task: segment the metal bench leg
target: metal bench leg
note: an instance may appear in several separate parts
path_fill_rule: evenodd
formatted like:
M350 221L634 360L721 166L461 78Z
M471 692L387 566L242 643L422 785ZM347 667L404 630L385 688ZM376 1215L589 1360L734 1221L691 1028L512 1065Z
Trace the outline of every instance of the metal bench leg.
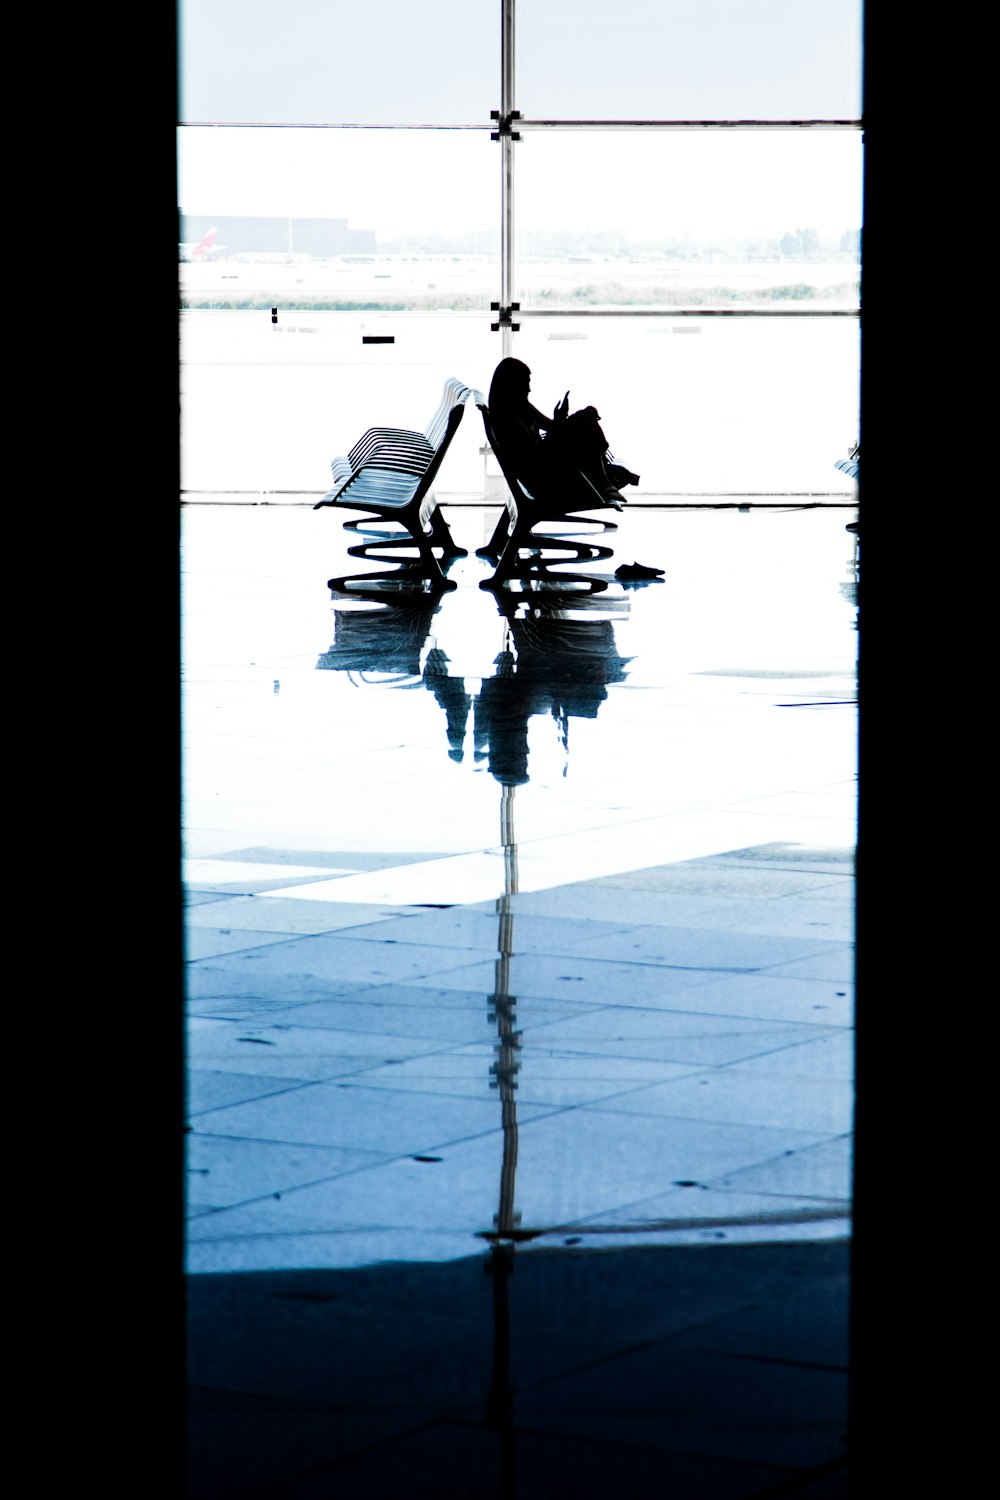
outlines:
M501 513L496 527L490 539L484 546L477 549L476 555L494 562L499 558L509 537L510 531L510 519L506 505Z
M447 521L441 513L441 507L437 506L430 516L430 529L436 546L440 546L447 558L468 558L469 552L468 547L460 547L452 535Z

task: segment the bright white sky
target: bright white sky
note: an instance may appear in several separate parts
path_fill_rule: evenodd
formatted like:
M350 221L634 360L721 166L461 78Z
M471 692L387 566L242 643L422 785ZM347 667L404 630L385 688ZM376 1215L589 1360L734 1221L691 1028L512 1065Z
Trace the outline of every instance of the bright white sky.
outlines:
M516 217L521 229L618 229L637 239L673 237L688 231L696 236L779 237L787 229L811 226L827 237L861 224L861 141L855 132L718 133L658 132L640 136L622 133L527 136L516 150ZM179 204L189 215L278 215L346 218L352 228L373 228L380 239L408 233L451 233L495 227L499 221L500 185L499 147L483 132L225 130L189 128L179 132Z

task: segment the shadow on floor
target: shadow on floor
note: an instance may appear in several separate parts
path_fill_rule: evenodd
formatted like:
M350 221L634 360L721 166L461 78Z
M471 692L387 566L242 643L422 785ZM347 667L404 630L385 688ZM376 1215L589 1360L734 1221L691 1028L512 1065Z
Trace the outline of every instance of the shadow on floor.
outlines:
M487 1246L482 1256L441 1264L391 1263L353 1269L193 1276L189 1281L190 1493L192 1500L236 1500L256 1496L366 1500L588 1500L597 1496L715 1500L790 1494L827 1498L846 1495L847 1243L829 1242L592 1250Z

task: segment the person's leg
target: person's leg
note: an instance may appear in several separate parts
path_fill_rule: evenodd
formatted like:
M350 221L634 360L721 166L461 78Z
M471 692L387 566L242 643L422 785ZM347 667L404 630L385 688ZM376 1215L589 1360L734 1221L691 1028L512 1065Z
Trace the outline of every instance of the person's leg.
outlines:
M596 410L591 407L570 414L566 420L550 430L543 443L547 458L571 464L580 469L602 494L610 498L620 498L615 481L608 471L605 462L608 444L599 423Z

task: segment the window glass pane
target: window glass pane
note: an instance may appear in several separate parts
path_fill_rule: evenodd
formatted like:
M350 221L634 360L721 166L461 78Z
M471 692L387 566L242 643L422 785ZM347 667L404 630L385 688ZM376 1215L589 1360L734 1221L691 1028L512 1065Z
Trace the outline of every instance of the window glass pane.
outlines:
M573 0L571 25L566 0L525 0L517 9L517 104L524 118L769 118L859 118L861 111L861 0L618 0L610 9L604 0Z
M188 310L181 315L181 476L185 500L320 499L332 482L330 463L348 450L373 424L425 430L439 403L445 379L455 377L472 386L491 372L498 345L485 314L463 313L279 311L276 325L267 309L255 311ZM479 411L468 405L439 473L436 493L481 499L484 481L483 432Z
M595 404L615 458L641 476L641 486L624 491L633 500L676 502L719 494L805 494L832 499L853 497L855 485L834 467L858 439L860 333L857 319L668 319L639 317L526 319L515 339L514 354L532 368L531 399L540 410L550 412L568 388L571 410Z
M623 306L701 306L817 309L857 307L862 199L862 145L859 131L790 130L777 132L526 132L516 151L516 235L515 296L524 307Z
M499 149L486 132L462 131L234 129L189 127L178 130L178 186L180 211L187 217L216 224L220 216L339 221L346 230L364 233L353 249L386 251L461 245L480 253L497 252L500 184ZM245 239L215 250L214 258L239 256L263 248L255 241ZM310 251L338 248L323 239L309 243ZM273 250L288 251L287 229ZM305 247L295 243L293 225L291 251Z
M490 332L490 301L498 297L499 148L482 132L232 130L187 128L180 131L182 482L185 492L323 492L330 482L330 459L348 450L367 427L377 424L424 429L450 376L474 386L489 373L497 337ZM482 435L477 413L467 411L442 470L441 489L482 492ZM461 196L427 194L419 182L462 181Z
M499 106L500 3L479 3L458 9L448 0L363 0L193 0L182 0L179 6L181 120L194 121L449 123L488 123L490 109Z

